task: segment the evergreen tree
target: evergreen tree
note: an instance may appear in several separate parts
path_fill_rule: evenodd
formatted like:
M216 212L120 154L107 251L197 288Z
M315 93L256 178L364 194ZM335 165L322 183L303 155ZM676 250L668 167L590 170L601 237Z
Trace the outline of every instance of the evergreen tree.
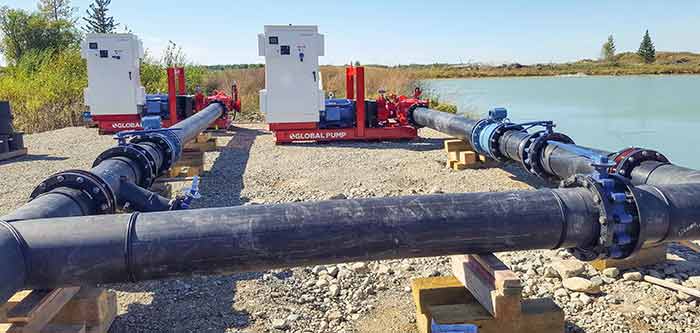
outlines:
M86 11L87 16L83 18L88 24L83 28L86 32L93 33L113 33L119 24L114 22L114 17L108 15L108 7L112 0L95 0Z
M655 47L650 37L648 29L646 31L637 53L642 59L645 63L649 64L655 62L656 58L656 54Z
M614 62L615 60L616 48L614 40L613 35L609 35L608 40L603 44L601 52L601 56L602 60Z
M74 22L74 16L76 9L71 6L70 0L40 0L38 4L38 11L48 18L53 21L65 20Z

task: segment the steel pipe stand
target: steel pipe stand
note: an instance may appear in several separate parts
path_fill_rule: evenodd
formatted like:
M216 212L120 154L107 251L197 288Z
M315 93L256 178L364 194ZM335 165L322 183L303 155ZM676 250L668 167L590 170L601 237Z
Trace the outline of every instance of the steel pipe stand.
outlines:
M54 333L83 332L98 333L107 332L117 315L116 293L99 288L85 287L72 287L49 290L27 290L16 293L11 299L0 307L0 332L39 332Z
M443 142L448 158L447 167L453 170L461 170L470 169L487 168L496 167L498 163L489 158L474 151L470 144L460 139L448 139Z
M412 281L413 298L416 305L417 324L420 333L429 333L434 332L433 328L442 325L476 325L479 332L506 332L564 332L564 312L550 299L522 299L522 283L512 271L492 254L481 255L457 256L452 258L454 276L416 279Z
M666 263L667 257L667 244L658 244L660 245L644 246L639 252L628 258L620 260L610 259L595 260L590 264L597 270L601 271L607 268L629 269Z

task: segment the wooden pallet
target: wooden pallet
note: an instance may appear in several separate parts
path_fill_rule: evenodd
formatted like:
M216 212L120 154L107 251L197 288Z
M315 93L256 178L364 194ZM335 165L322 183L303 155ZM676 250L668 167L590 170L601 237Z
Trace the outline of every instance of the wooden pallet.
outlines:
M666 244L659 244L661 245L644 246L639 252L628 258L619 260L617 259L612 259L596 260L590 263L597 270L601 271L607 268L611 268L628 269L665 263L667 259L667 252L668 248Z
M550 298L538 299L522 299L522 284L515 274L493 254L457 256L452 258L452 266L454 276L416 279L412 281L413 298L416 305L417 324L420 333L432 333L432 325L472 324L478 326L479 333L548 332L563 332L565 325L563 311Z
M489 168L498 166L498 163L489 158L474 151L470 144L460 139L449 139L444 141L444 145L448 158L446 166L454 170L476 169L481 168Z
M24 333L29 332L59 333L78 332L100 333L108 331L117 314L116 294L100 288L84 287L73 287L48 290L21 291L17 293L6 303L0 307L0 332Z
M0 161L11 159L27 155L28 151L28 149L24 148L23 149L19 149L14 151L12 151L5 153L0 154Z

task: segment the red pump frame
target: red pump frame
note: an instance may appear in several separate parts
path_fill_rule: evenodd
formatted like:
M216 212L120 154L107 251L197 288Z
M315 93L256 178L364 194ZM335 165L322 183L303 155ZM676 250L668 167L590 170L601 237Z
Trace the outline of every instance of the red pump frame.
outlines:
M346 68L346 98L356 100L356 128L328 129L318 129L318 122L282 123L269 123L269 129L274 132L276 144L290 143L295 142L323 142L343 140L364 140L368 141L379 140L407 140L414 139L418 136L417 129L411 126L403 126L376 128L367 128L365 124L365 71L364 67L353 67L351 66Z

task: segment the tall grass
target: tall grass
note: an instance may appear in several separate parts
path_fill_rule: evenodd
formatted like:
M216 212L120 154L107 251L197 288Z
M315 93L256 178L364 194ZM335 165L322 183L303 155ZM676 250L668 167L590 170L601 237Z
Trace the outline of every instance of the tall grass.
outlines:
M260 121L264 119L259 110L259 90L264 89L265 83L264 68L249 68L247 69L231 69L212 71L205 76L202 88L209 92L218 89L228 91L232 81L238 81L242 105L242 115L244 120L253 121ZM367 67L365 75L367 98L376 98L378 90L382 89L399 94L411 94L414 88L419 85L416 75L409 71L398 71L394 69L375 67ZM345 75L345 68L338 66L323 66L321 70L324 89L327 93L331 93L339 98L346 96Z
M5 69L0 77L0 100L7 100L11 102L14 118L14 126L20 130L28 132L38 132L81 124L81 116L83 109L83 90L87 83L85 65L77 50L66 50L59 53L50 51L25 55L18 63Z

